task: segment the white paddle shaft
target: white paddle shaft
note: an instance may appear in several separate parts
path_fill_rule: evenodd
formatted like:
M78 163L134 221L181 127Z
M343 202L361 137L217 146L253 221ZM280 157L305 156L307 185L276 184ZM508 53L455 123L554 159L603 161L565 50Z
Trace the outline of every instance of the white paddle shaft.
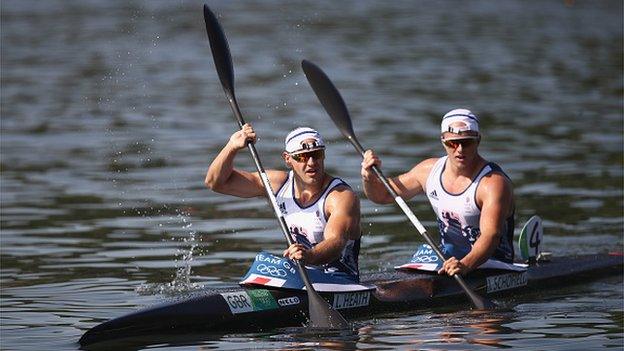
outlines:
M396 196L394 200L399 206L407 216L411 222L417 229L420 233L421 234L425 234L426 230L405 202L400 196Z
M280 216L278 217L283 217L280 210L278 205L269 180L267 174L264 172L260 172L260 176L264 185L267 190L267 194L268 196L274 211L276 215Z

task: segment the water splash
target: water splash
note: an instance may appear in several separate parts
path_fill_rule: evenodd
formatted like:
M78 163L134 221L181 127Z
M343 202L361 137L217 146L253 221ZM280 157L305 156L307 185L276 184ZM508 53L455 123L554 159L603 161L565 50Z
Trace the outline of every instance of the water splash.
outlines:
M172 296L193 291L204 287L197 283L191 282L192 264L194 251L198 245L195 231L191 229L192 225L187 214L179 213L178 217L183 223L182 229L188 230L189 235L181 240L186 244L189 244L188 249L182 248L177 250L176 256L182 258L174 260L176 269L175 275L172 281L167 283L152 283L142 284L134 290L141 295L154 295L158 294Z

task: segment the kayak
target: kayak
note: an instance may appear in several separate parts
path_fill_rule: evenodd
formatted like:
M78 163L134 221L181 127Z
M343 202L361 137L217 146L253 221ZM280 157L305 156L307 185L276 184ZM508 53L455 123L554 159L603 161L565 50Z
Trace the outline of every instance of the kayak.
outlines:
M232 288L202 290L184 298L154 306L107 321L88 330L78 341L82 347L124 339L140 338L145 341L151 337L161 338L165 335L200 334L264 331L282 327L302 326L307 322L308 304L306 291L290 289L246 285ZM409 270L392 271L362 275L361 284L364 288L358 291L342 291L320 292L321 296L347 319L370 317L384 313L399 311L416 311L433 307L464 304L469 301L462 290L452 278L434 273ZM522 271L512 271L496 269L485 269L476 271L466 276L464 281L478 293L492 297L517 296L523 293L541 292L546 289L578 284L609 275L622 275L624 258L621 254L598 254L590 255L551 258L547 261L538 261Z

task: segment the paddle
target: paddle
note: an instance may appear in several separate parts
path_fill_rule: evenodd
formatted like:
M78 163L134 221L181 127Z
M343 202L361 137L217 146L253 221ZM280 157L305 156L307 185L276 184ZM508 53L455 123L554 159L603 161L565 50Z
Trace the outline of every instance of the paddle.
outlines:
M340 94L334 85L328 77L318 66L307 60L302 60L302 67L307 78L311 86L321 103L340 131L351 143L360 154L364 156L365 150L356 138L352 125L350 116L346 106ZM395 201L407 216L426 241L433 249L440 259L445 260L444 256L440 250L427 233L424 227L409 208L405 202L396 192L391 186L386 178L377 166L373 166L373 171L382 182L389 193L393 196ZM478 295L467 285L462 277L457 274L453 276L468 296L477 309L492 309L496 307L494 303Z
M224 33L215 15L208 6L204 4L204 19L211 49L218 75L231 108L240 128L245 124L234 93L234 76L230 50ZM300 261L296 261L297 268L304 282L307 291L309 306L309 314L310 320L309 327L325 329L346 328L350 326L339 312L334 309L314 290L304 266ZM277 217L282 231L289 245L293 244L286 222L278 206L267 175L261 163L253 143L248 143L247 145L274 211Z

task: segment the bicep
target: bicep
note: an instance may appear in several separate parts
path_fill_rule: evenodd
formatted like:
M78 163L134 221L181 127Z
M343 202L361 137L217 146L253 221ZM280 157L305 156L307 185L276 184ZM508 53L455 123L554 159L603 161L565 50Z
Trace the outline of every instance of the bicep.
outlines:
M481 216L480 223L481 233L489 233L496 234L500 233L505 223L506 219L512 210L513 204L513 196L511 186L508 181L501 176L497 175L488 179L484 178L486 180L480 188L479 193L481 200Z
M262 184L257 173L253 173L245 171L234 169L225 183L216 191L225 194L245 198L249 198L259 196L262 194Z
M402 174L398 176L393 179L396 188L398 188L398 194L404 199L409 199L422 192L423 190L423 186L419 180L417 171L415 166L414 168L406 173Z
M399 190L398 192L401 197L405 199L409 199L420 193L424 192L427 179L431 170L437 159L427 159L414 166L411 170L394 178L395 185Z
M263 183L258 172L250 172L234 169L228 181L220 191L222 193L244 198L259 197L266 195ZM274 193L285 180L287 176L285 172L281 171L269 170L266 173Z
M325 229L324 239L343 241L350 239L355 239L359 238L361 232L360 227L360 203L358 198L352 190L343 189L337 190L331 193L326 202L326 211L329 215Z

